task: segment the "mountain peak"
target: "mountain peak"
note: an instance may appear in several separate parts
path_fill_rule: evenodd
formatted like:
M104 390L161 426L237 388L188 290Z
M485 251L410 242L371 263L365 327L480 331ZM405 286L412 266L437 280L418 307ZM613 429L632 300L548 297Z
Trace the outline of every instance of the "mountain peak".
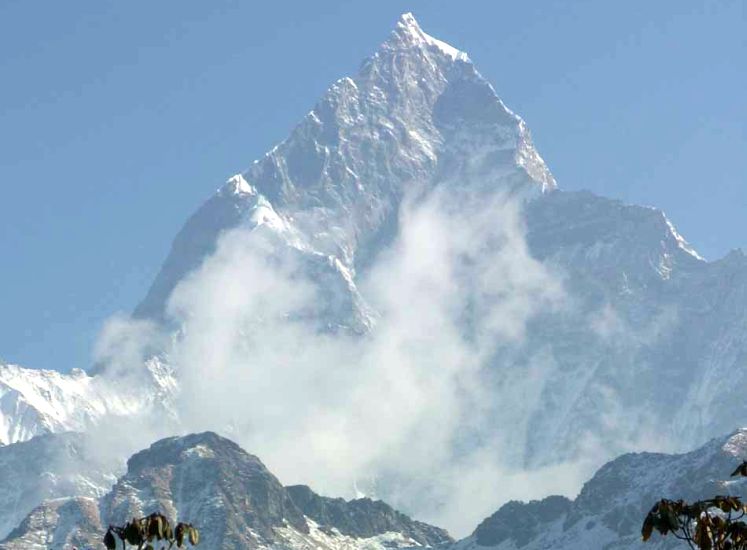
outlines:
M1 549L92 547L102 531L102 525L123 523L129 519L158 511L175 521L198 521L204 546L208 548L284 548L302 550L310 548L336 548L380 550L419 546L429 547L453 541L446 531L409 518L382 502L366 500L348 501L319 496L307 487L286 489L259 460L232 441L210 431L163 439L134 455L127 462L127 470L109 490L105 487L92 493L92 483L82 485L85 494L71 493L67 486L32 493L40 472L60 463L71 464L63 451L63 462L52 460L60 442L77 441L81 436L74 434L56 435L48 439L6 448L0 455L11 460L0 460L0 474L19 471L23 474L20 485L23 498L19 499L15 487L9 500L0 498L0 510L22 508L11 522L0 523L6 532L11 525L18 525L0 545ZM31 455L21 450L40 447L49 448L38 465L32 462L29 472L17 466ZM81 467L75 481L88 482L91 474ZM97 489L101 482L94 476ZM54 545L40 543L53 541Z
M413 12L406 12L401 14L397 23L397 27L413 32L422 33L422 29L412 13Z
M470 62L469 58L467 54L450 45L431 36L424 32L411 12L406 12L400 16L390 37L383 45L386 48L396 50L406 50L414 47L437 52L455 61L459 61Z

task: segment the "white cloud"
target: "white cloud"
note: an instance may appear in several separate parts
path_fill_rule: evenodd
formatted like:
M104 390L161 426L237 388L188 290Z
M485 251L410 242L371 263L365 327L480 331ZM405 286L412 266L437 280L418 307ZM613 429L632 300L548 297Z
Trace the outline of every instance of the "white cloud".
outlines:
M358 281L359 290L378 314L376 328L365 337L322 331L311 312L318 311L322 290L295 249L273 246L272 233L240 228L223 235L213 256L175 289L168 311L183 329L169 356L182 383L178 410L186 430L226 430L248 450L259 455L286 483L305 482L328 494L351 496L354 487L370 487L375 479L379 491L422 516L441 521L461 533L495 508L507 495L541 495L518 481L515 465L506 465L505 440L496 437L496 429L485 430L483 413L496 407L485 393L482 377L485 365L501 346L523 340L527 321L540 309L554 307L563 297L561 285L526 249L518 202L501 195L473 196L453 188L404 202L399 221L400 234ZM433 502L417 502L425 493L437 496ZM553 485L576 486L577 479ZM394 489L392 479L408 490ZM505 483L517 488L507 494Z
M136 366L141 365L157 350L163 349L167 342L167 337L154 322L146 320L136 320L122 314L117 314L108 319L104 324L94 345L93 356L94 363L105 367L108 375L126 376L132 373Z

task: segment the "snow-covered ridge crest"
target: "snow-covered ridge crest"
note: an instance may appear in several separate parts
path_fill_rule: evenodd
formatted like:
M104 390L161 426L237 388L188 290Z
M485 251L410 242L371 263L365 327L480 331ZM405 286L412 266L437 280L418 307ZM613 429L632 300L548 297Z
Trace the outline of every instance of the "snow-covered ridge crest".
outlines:
M68 375L57 371L31 369L9 364L0 364L0 443L5 445L28 440L36 435L69 431L86 431L108 415L128 417L149 409L156 403L159 407L173 396L176 386L171 369L154 357L145 364L145 375L139 379L145 385L128 392L125 385L101 374L92 376L80 369L73 369Z
M218 190L218 195L240 196L244 195L249 196L253 196L257 194L256 189L247 182L241 174L238 174L231 177L226 181L225 185Z
M721 450L728 455L733 456L737 460L743 460L747 459L747 428L741 428L731 435L722 446Z
M672 236L675 240L679 248L686 252L694 257L699 260L705 260L692 246L677 230L674 225L664 213L662 214Z
M411 12L406 12L401 15L393 34L405 42L415 46L428 47L439 51L452 59L466 62L470 61L468 54L448 44L429 35L423 31Z

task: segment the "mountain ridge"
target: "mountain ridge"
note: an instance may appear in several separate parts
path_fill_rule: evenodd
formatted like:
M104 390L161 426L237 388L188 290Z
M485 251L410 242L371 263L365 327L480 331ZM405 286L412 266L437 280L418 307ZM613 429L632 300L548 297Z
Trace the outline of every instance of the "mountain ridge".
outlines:
M640 530L646 513L660 498L681 499L691 502L721 494L745 497L745 480L730 478L729 474L747 455L747 431L743 428L725 436L715 438L699 448L682 454L642 453L625 454L605 464L587 481L575 499L553 496L529 502L509 502L480 523L472 535L454 544L455 550L496 548L502 550L537 550L550 547L562 550L603 550L661 548L680 548L680 540L657 535L645 543L641 541Z
M312 509L305 515L295 501L301 502L301 495L283 486L258 458L247 453L233 442L212 432L165 438L136 453L127 460L127 469L106 493L95 498L72 495L61 498L42 500L0 544L3 550L40 548L63 549L74 543L102 549L103 525L123 524L130 519L158 511L175 521L192 521L200 527L202 544L210 548L255 548L286 547L290 544L295 548L367 548L380 549L407 546L429 546L453 541L446 531L412 520L380 501L362 500L350 502L318 496L309 487L304 488L304 504L308 509L310 501L325 503L335 513L323 515ZM359 523L350 524L354 517Z
M747 481L729 477L729 472L747 456L747 428L716 438L694 450L679 454L642 452L621 455L601 466L573 499L552 494L539 500L509 502L480 522L470 535L455 541L442 529L408 518L384 503L365 498L348 501L319 495L303 485L283 487L256 457L248 454L232 441L210 432L165 438L134 454L128 461L128 468L106 494L89 496L71 495L43 499L0 544L3 550L46 548L59 549L74 544L100 549L104 525L158 510L175 520L196 521L210 548L276 548L379 549L398 547L437 547L449 550L538 550L550 546L564 550L610 550L678 547L675 539L657 536L645 544L640 539L641 521L652 504L662 498L694 500L725 494L744 497ZM80 434L63 434L63 439L75 441ZM37 436L29 443L36 444L47 436Z

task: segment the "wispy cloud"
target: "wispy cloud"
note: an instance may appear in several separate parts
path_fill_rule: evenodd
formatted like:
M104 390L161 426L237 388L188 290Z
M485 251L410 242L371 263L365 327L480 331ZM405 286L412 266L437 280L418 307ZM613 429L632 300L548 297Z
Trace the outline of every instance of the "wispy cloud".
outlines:
M313 314L324 299L324 290L293 248L276 246L272 232L241 227L222 235L215 253L175 288L167 312L182 329L167 353L181 383L176 408L185 431L211 429L227 433L260 458L286 483L304 482L327 494L353 496L354 488L371 491L421 517L449 527L455 534L463 534L508 498L540 497L549 492L572 492L581 482L576 465L563 465L527 474L513 457L521 454L510 446L525 444L514 426L495 426L525 412L529 389L541 384L543 363L537 360L515 384L516 392L502 392L503 404L488 389L502 374L490 368L500 350L523 341L528 323L538 312L557 307L565 298L560 280L528 254L519 199L490 192L476 195L450 185L404 201L400 212L398 236L357 279L359 289L377 315L376 328L364 336L321 330ZM153 342L152 326L121 326L117 320L106 329L98 353L118 364L141 360L143 352L127 340Z

